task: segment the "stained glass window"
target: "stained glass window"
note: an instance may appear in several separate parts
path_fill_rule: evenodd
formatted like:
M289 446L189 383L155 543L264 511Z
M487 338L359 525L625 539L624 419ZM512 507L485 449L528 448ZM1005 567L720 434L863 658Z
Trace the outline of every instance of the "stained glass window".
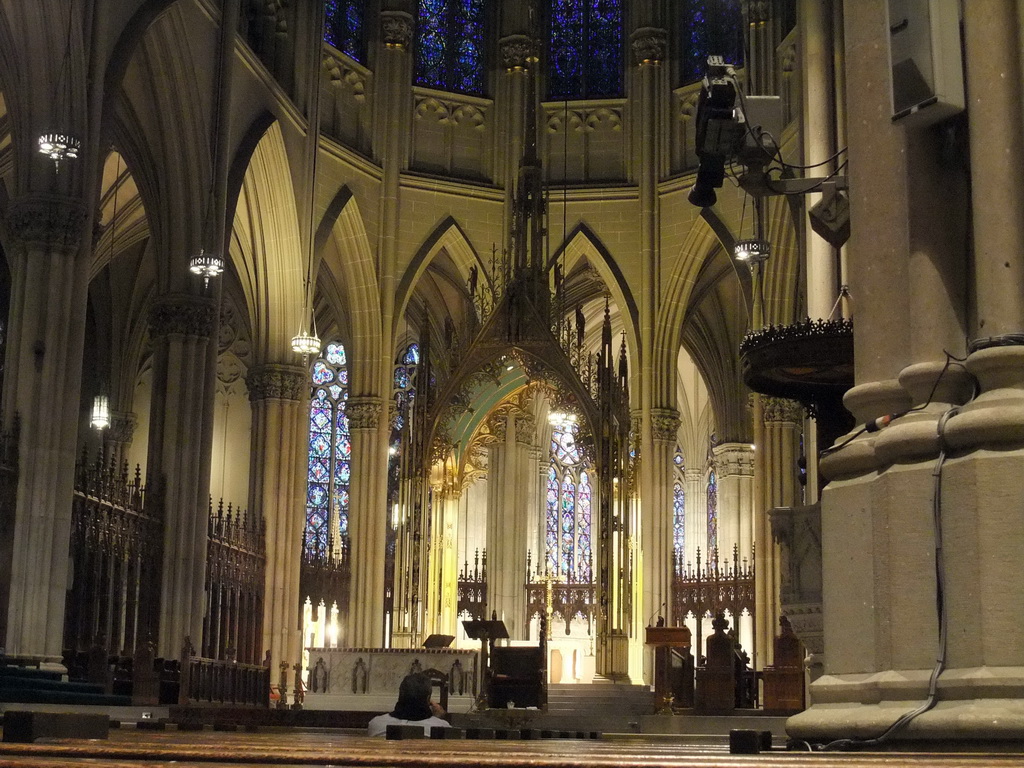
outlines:
M707 495L707 537L708 559L712 558L712 552L718 548L718 516L717 479L715 470L712 468L708 476Z
M418 0L418 11L415 80L418 84L442 90L481 95L484 90L485 56L484 51L485 27L485 0Z
M546 494L546 512L545 543L547 551L546 564L548 573L566 577L569 582L592 582L592 547L591 528L593 491L591 477L576 444L577 425L573 424L555 428L552 435Z
M325 41L358 62L366 64L366 52L364 14L365 0L325 0Z
M332 342L312 365L308 455L306 522L303 544L305 555L315 558L327 557L334 551L340 551L340 545L347 535L352 446L346 409L348 379L344 346Z
M389 503L393 503L397 497L399 474L404 438L412 422L413 405L416 391L416 372L420 357L418 344L412 343L398 355L398 361L394 369L393 382L393 397L395 405L389 449Z
M549 99L574 99L621 96L623 88L623 10L621 0L549 0L548 13L548 49L547 94Z
M737 67L742 66L744 61L743 14L740 0L681 0L681 18L680 52L681 79L684 84L698 81L705 76L707 56L712 55L722 56L726 62Z
M683 484L677 480L673 487L673 533L674 551L677 557L684 556L685 552L685 496Z

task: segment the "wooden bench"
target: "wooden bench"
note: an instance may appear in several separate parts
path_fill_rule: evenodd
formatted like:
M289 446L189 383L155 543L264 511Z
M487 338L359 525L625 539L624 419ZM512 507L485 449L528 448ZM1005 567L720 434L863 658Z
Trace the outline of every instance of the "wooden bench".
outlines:
M30 743L40 738L81 739L108 739L110 722L108 715L92 714L9 710L4 713L3 728L3 742Z

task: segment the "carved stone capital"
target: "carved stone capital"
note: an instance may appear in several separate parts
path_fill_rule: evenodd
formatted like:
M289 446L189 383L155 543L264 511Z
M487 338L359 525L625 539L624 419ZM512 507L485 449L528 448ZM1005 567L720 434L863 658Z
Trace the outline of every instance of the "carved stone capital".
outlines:
M150 310L149 319L150 337L157 338L173 335L181 335L194 336L207 339L211 338L217 315L217 308L210 299L183 294L174 294L162 297L156 301Z
M739 443L724 443L714 447L713 451L720 478L736 476L747 476L752 477L754 473L754 450L751 445Z
M666 56L668 36L666 30L649 27L642 27L633 32L630 42L635 64L639 66L660 64Z
M804 415L804 407L799 403L790 399L761 395L763 419L765 423L781 423L798 424L802 423Z
M503 414L499 414L491 418L488 424L489 431L496 439L500 443L504 443L506 439L507 429L507 417Z
M410 14L399 11L383 11L380 17L381 42L387 47L405 50L409 47L413 36L414 28L414 20Z
M535 418L530 414L521 414L516 418L515 427L515 431L516 441L521 444L530 445L534 444L536 429Z
M246 378L246 384L251 402L272 399L292 401L301 401L308 390L309 380L307 372L300 366L277 364L267 364L249 369Z
M383 404L380 398L368 396L362 397L350 397L347 402L345 410L349 420L350 430L373 430L379 426L383 411Z
M26 246L48 248L66 253L74 253L81 243L86 216L86 209L79 201L59 195L33 195L13 200L8 207L7 222L11 234Z
M507 72L525 70L531 59L535 58L536 54L533 42L527 35L512 35L499 40L499 47L501 64Z
M657 408L651 410L651 420L652 436L655 441L666 442L676 444L678 437L678 432L681 422L680 418L677 411L673 409L663 409Z
M134 431L137 424L137 417L135 413L127 412L113 411L110 415L110 424L106 433L106 438L114 443L125 445L132 443Z

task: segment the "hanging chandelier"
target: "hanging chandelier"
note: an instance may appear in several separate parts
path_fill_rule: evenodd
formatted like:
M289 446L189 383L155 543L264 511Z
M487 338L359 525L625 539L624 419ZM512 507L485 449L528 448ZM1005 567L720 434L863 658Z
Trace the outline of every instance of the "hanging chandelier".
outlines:
M321 341L314 330L308 332L304 327L291 341L292 348L295 353L302 355L304 359L319 354L321 349Z
M751 264L757 264L766 261L770 255L770 242L759 238L752 238L737 241L734 247L734 255L737 260Z
M107 395L97 395L94 399L90 422L91 426L98 430L102 430L110 426L110 419L109 400Z
M224 261L221 256L207 252L201 248L199 252L190 259L189 265L189 269L191 273L204 278L204 288L208 285L210 278L219 276L224 270Z
M39 136L38 141L38 151L47 156L57 164L66 159L76 159L81 148L81 141L72 135L58 132L49 132Z

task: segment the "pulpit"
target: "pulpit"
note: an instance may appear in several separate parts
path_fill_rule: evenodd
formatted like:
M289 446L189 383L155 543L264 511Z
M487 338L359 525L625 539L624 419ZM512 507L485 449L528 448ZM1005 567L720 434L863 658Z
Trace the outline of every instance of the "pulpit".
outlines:
M647 626L646 631L645 644L654 649L654 676L656 708L660 711L671 711L672 707L688 708L693 706L693 690L694 674L693 657L691 651L691 633L687 627Z

